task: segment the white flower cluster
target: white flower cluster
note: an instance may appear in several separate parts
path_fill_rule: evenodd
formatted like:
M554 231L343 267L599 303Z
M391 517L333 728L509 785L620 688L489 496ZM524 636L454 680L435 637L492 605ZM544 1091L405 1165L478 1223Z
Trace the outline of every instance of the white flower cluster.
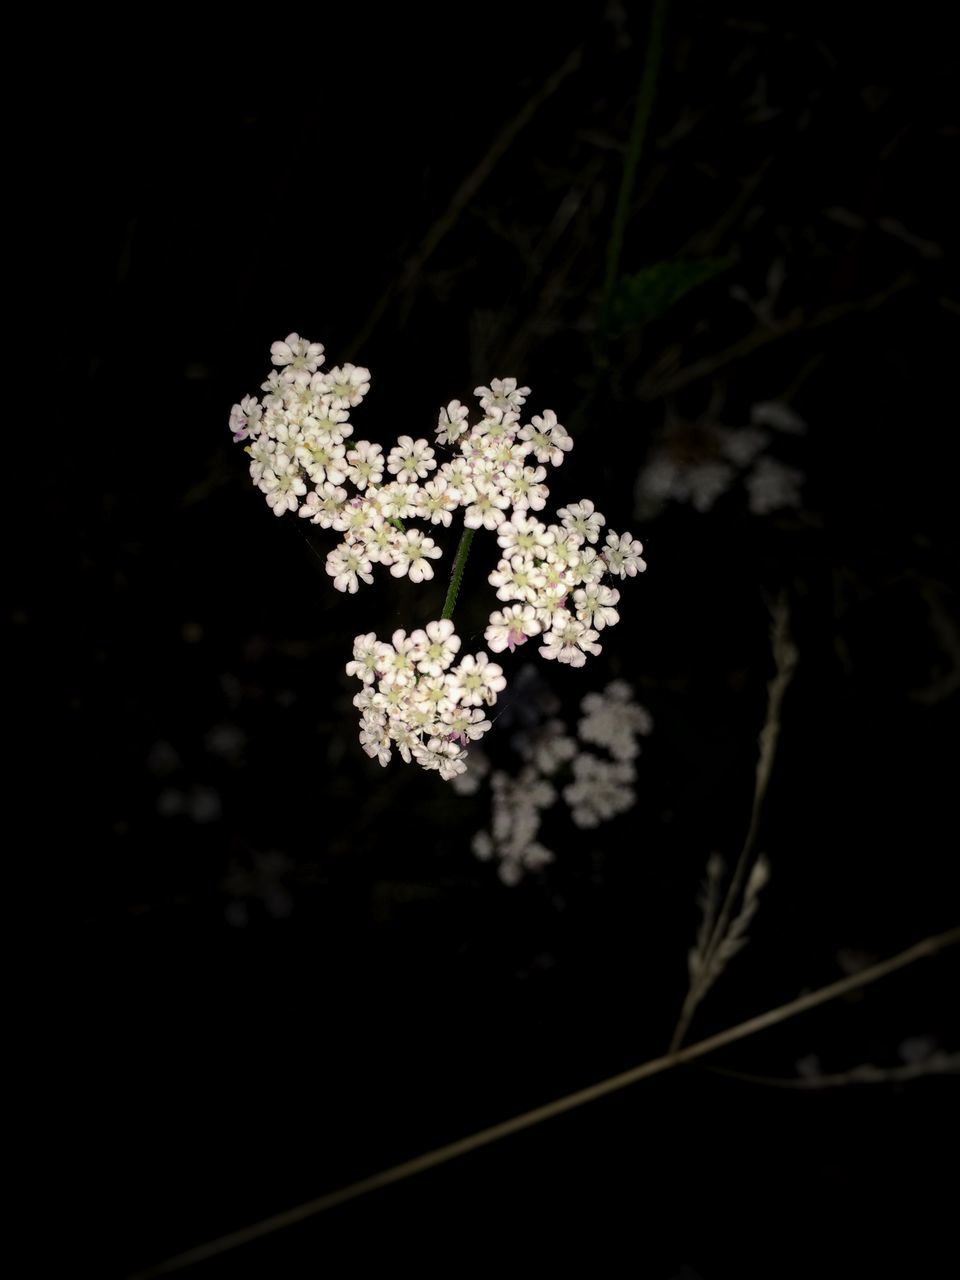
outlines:
M271 359L277 367L262 385L263 401L248 396L232 409L230 424L235 441L247 441L251 477L277 516L293 510L318 525L345 534L342 543L327 555L326 568L337 590L355 593L361 581L371 584L373 564L388 566L392 575L418 582L434 577L430 561L442 555L439 547L419 530L405 530L403 520L413 515L449 524L449 503L437 500L436 488L418 485L437 465L428 441L402 436L384 459L381 446L361 439L348 443L353 431L348 411L358 405L371 386L369 370L348 364L322 372L323 346L293 334L271 346ZM385 470L394 478L383 484ZM349 483L355 491L352 497L344 485Z
M671 423L639 476L636 488L636 513L643 517L653 516L668 500L688 504L701 514L710 511L721 496L742 479L750 512L758 516L800 505L804 473L767 451L775 439L765 427L789 435L801 435L806 429L806 423L784 403L773 401L753 405L750 426L734 429L713 423L699 424L692 430L686 423Z
M324 348L293 333L270 348L275 369L262 386L263 401L248 396L232 408L230 423L235 441L247 441L251 477L277 516L289 510L345 537L327 556L326 569L338 590L355 594L361 581L370 584L375 563L417 583L433 577L432 561L442 554L433 539L403 525L410 518L449 528L454 510L463 508L465 528L497 530L503 558L491 579L500 600L519 604L491 616L487 639L495 653L542 632L544 656L582 666L587 652L598 653L597 630L616 621L617 591L600 584L605 574L623 578L644 569L641 544L627 535L608 534L603 548L593 549L605 520L587 500L560 511L562 526L545 526L529 514L543 509L549 495L545 464L558 466L574 442L550 409L521 426L519 412L531 390L512 379L496 379L475 391L484 417L471 427L467 408L455 399L440 412L436 433L439 445L457 445L457 455L441 464L427 439L402 435L384 458L382 446L363 440L347 443L354 430L348 415L370 388L370 371L349 364L322 372ZM569 594L575 593L573 611L564 607Z
M532 767L526 767L514 780L502 771L494 772L491 779L492 805L491 832L481 831L473 838L473 851L481 861L496 859L498 876L507 885L516 885L526 872L535 871L554 861L554 854L537 841L542 811L552 806L557 797L556 789Z
M541 656L577 667L583 666L588 654L600 654L599 631L618 622L619 590L603 583L606 576L625 578L643 571L642 545L629 534L608 533L603 547L595 549L605 520L588 498L557 511L562 523L546 525L528 514L515 514L497 529L502 558L488 579L502 602L513 602L491 614L484 638L494 652L511 649L537 634L542 638L539 650Z
M606 519L587 498L558 510L559 523L544 523L533 513L542 512L548 500L547 466L559 467L574 443L551 409L520 422L530 390L510 377L475 389L482 417L471 426L469 410L456 399L440 411L435 442L453 455L441 463L428 439L402 435L385 456L381 445L352 438L349 416L370 388L369 370L349 364L323 372L324 347L292 333L270 348L274 369L262 385L263 399L247 396L231 410L233 440L246 443L251 477L276 515L290 511L343 535L326 557L326 569L338 591L353 593L373 580L374 564L417 583L432 578L441 550L430 537L404 523L413 519L449 528L455 511L462 508L464 529L496 532L501 559L489 579L502 606L490 613L484 639L495 655L539 635L541 656L577 667L600 651L599 632L618 622L619 591L605 580L634 577L645 569L641 544L628 533L605 532ZM365 687L355 700L363 715L360 740L366 753L386 764L395 745L401 756L452 779L463 771L463 747L489 729L480 704L492 705L505 683L500 668L482 652L449 669L461 644L446 619L410 635L396 630L390 645L371 635L358 637L348 672L359 676Z
M635 758L640 754L639 738L652 732L652 720L645 708L633 701L632 688L624 681L614 681L601 693L590 693L582 701L576 737L571 736L562 720L554 718L516 736L513 743L523 763L515 777L499 769L491 772L491 829L478 832L473 841L473 852L483 861L496 859L499 878L507 885L517 884L526 872L535 871L555 860L553 853L538 841L542 814L562 796L576 826L591 829L631 808L635 801ZM477 753L453 784L460 794L474 794L490 766L483 753ZM562 787L556 779L568 765L573 778ZM584 747L599 747L609 752L610 760Z
M354 642L353 659L347 666L347 674L358 677L364 686L352 701L361 712L360 741L364 752L385 767L395 747L403 760L440 773L442 779L451 780L466 770L467 745L483 736L491 727L483 707L492 706L507 683L499 666L489 660L485 652L464 656L453 666L462 644L450 620L438 620L408 635L402 629L394 632L390 642L379 641L374 633L358 636Z

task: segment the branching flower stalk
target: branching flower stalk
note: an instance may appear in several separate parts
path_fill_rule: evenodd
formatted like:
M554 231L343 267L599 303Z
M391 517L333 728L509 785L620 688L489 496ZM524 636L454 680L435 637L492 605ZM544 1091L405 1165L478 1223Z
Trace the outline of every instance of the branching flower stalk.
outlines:
M688 961L690 984L670 1045L671 1053L681 1045L698 1006L732 958L746 945L747 931L759 904L759 894L769 878L769 865L762 855L753 861L766 796L773 768L780 729L782 702L796 667L797 653L790 634L789 611L785 595L781 595L772 608L771 644L776 671L768 686L767 714L758 739L759 749L749 827L726 894L721 905L719 899L724 865L719 855L713 855L708 862L706 883L700 900L703 915L696 943L690 953ZM733 912L739 902L741 908L734 918Z

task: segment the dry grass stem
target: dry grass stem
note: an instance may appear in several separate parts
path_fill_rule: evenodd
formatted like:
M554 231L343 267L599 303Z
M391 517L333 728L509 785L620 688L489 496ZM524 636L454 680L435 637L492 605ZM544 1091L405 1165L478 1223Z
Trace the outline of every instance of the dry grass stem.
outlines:
M692 1061L872 983L923 958L930 957L960 942L960 927L927 938L895 956L796 999L678 1051L644 1063L571 1094L296 1207L209 1242L137 1273L129 1280L148 1280L186 1269L393 1184L442 1165L512 1135L628 1087L640 1081Z
M781 595L772 608L771 646L775 665L775 673L768 686L767 714L759 736L754 792L749 827L723 905L718 907L724 864L719 855L713 854L708 862L706 883L700 899L703 916L695 945L688 958L690 985L670 1045L671 1052L680 1046L697 1007L732 958L746 945L748 928L757 910L760 892L769 878L769 863L761 856L751 865L760 825L764 803L773 769L780 729L782 702L796 668L797 652L790 634L789 611L785 595ZM734 910L739 901L741 907L734 917Z

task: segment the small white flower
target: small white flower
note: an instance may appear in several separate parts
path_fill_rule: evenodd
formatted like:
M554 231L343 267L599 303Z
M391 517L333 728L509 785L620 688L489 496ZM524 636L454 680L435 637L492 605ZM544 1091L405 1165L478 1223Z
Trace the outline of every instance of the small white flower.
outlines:
M366 685L372 684L377 678L378 656L378 648L376 635L372 632L364 635L360 635L355 638L353 652L353 660L346 664L346 675L351 676L356 676Z
M556 414L551 410L545 410L543 416L533 416L530 424L521 428L519 438L530 443L537 461L544 464L548 462L558 467L563 461L563 454L573 448L573 441L562 425L557 421Z
M433 578L434 572L428 560L439 558L442 554L441 550L433 541L418 530L408 530L395 544L396 559L390 570L391 576L400 577L408 574L411 580L416 583Z
M379 485L383 479L384 465L381 446L365 440L358 440L346 454L347 466L346 475L360 491L364 490L369 485Z
M465 512L464 521L465 527L475 529L482 527L493 531L506 521L505 511L510 505L509 497L492 489L488 489L485 493L475 490L471 504Z
M420 676L414 691L416 703L429 711L429 720L436 720L445 708L453 704L455 700L451 692L452 686L449 674L446 672L439 676Z
M330 397L333 408L344 409L357 406L370 388L370 374L368 369L347 363L340 367L335 367L323 375L323 391Z
M488 411L492 409L511 410L522 407L530 393L530 387L519 387L515 378L498 379L493 378L490 387L481 386L475 389L474 393L479 399L481 407Z
M408 436L399 436L397 445L388 453L387 468L401 482L414 482L427 476L437 466L434 451L425 439L414 440Z
M437 434L438 444L453 445L468 428L468 409L458 400L452 400L446 407L441 409L439 413L437 428Z
M577 503L572 503L568 507L560 508L557 513L561 520L563 527L580 535L591 544L598 542L602 526L606 523L605 517L595 510L594 503L587 498Z
M447 680L451 698L465 706L479 706L485 702L488 706L495 703L497 694L505 688L506 681L501 668L496 664L489 661L485 652L481 651L476 655L466 655L459 664L448 673Z
M418 671L428 676L439 676L450 666L461 646L461 639L454 633L454 623L447 618L428 623L425 629L416 631L410 637L415 643L414 653Z
M405 629L396 629L393 634L389 643L379 642L377 646L378 661L377 665L382 690L394 685L401 686L412 686L416 680L416 667L417 645L414 634L408 637Z
M365 554L373 563L389 567L395 563L398 544L403 535L377 512L364 508L362 517L364 524L356 533L357 540L362 542Z
M245 449L251 459L249 471L254 484L258 486L266 469L273 467L277 448L276 442L265 436L261 436Z
M393 481L376 492L376 497L382 515L389 520L399 519L404 520L416 512L419 499L418 485Z
M346 477L347 469L344 461L345 449L342 444L330 444L316 440L312 442L306 441L296 445L294 456L303 466L311 480L316 484L322 484L325 480L339 486Z
M334 407L329 399L325 397L315 401L310 407L311 411L301 418L304 434L309 438L336 444L340 443L353 432L353 426L349 424L347 412L343 409Z
M580 562L584 540L581 534L554 525L549 527L553 535L553 542L546 550L546 558L549 563L567 568L576 565Z
M509 522L501 525L497 532L497 539L505 557L509 558L514 554L527 554L543 558L546 547L553 543L554 535L536 518L528 514L517 512Z
M619 602L620 594L618 590L594 582L583 589L575 590L573 594L574 609L579 620L599 631L619 622L619 615L614 606Z
M353 594L359 590L359 579L370 585L373 581L370 560L363 555L361 549L342 544L328 554L325 565L326 571L334 580L335 589Z
M522 467L512 461L504 466L500 483L502 493L508 498L514 513L525 512L529 510L543 510L549 495L549 489L543 482L547 471L542 467Z
M311 374L315 373L323 358L324 352L324 344L312 343L295 333L291 333L282 341L274 342L271 347L271 355L272 363L281 367L287 366L297 370L305 370Z
M519 601L530 604L536 605L541 592L546 584L545 576L540 566L535 563L531 556L516 554L507 559L501 559L496 569L489 576L488 580L497 590L497 598L503 601Z
M646 564L641 555L643 549L642 544L628 533L618 535L612 531L607 534L605 547L601 553L611 574L617 574L622 578L635 576L646 569Z
M444 475L438 474L436 478L425 482L418 490L416 513L420 518L428 519L435 524L440 524L444 527L449 527L452 521L452 512L458 504L457 496L450 488Z
M309 493L298 513L301 518L309 518L322 528L338 527L343 522L337 519L347 499L347 492L326 480L322 485L317 485L313 491Z
M333 527L345 534L344 542L351 544L356 543L366 543L374 538L375 531L383 525L383 519L375 509L371 508L362 497L356 496L344 504L336 515L332 523Z
M500 408L491 408L484 419L473 429L475 436L482 439L484 452L488 455L501 445L511 445L518 429L519 419L516 413Z
M299 505L298 498L306 493L306 485L299 476L299 472L288 467L284 467L276 460L273 468L265 469L258 486L265 495L267 503L273 510L275 515L280 516L287 510L296 511Z
M543 657L579 668L585 664L587 652L598 656L602 648L597 642L598 632L587 628L584 623L560 610L554 617L552 629L543 636L544 641L539 651Z

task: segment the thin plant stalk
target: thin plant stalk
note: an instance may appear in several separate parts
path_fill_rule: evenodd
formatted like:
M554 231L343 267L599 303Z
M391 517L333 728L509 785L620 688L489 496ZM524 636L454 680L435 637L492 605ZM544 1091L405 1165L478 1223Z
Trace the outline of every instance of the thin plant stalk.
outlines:
M452 618L459 592L465 567L475 530L471 528L464 528L455 558L448 589L440 618L446 620Z
M650 118L662 56L667 0L653 0L651 12L645 60L627 147L610 237L608 241L600 323L601 340L605 339L610 319L611 306L619 275L625 235L638 168Z
M759 736L759 751L749 827L726 895L703 950L699 976L692 981L670 1043L670 1052L676 1051L682 1043L696 1009L714 980L713 965L718 949L726 937L735 905L739 900L752 862L765 800L773 768L780 729L782 702L796 667L796 651L789 631L789 610L785 596L781 596L773 607L772 647L776 670L768 688L768 701L765 721Z

